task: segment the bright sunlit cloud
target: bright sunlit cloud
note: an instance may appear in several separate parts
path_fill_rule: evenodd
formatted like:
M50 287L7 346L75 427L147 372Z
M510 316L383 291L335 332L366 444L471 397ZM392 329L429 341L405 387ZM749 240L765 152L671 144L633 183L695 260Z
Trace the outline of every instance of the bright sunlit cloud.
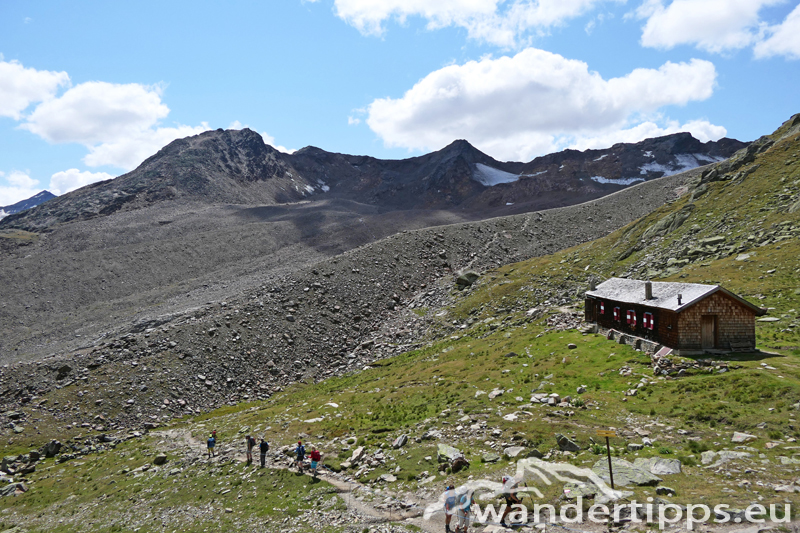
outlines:
M399 98L376 99L369 106L367 124L389 146L420 150L438 149L455 139L464 138L496 158L523 160L564 147L572 142L564 139L590 139L594 136L636 137L635 132L645 133L630 121L637 115L655 114L661 107L681 105L710 98L715 87L716 71L713 63L696 59L683 63L667 62L657 69L636 69L624 76L605 80L596 72L590 71L586 63L534 48L529 48L512 57L486 58L440 69L426 76Z
M60 87L68 85L70 80L66 72L39 71L33 68L27 68L17 61L4 62L0 55L0 116L9 117L15 120L20 120L24 111L32 104L51 98Z
M712 53L719 53L747 48L758 44L763 38L766 23L761 19L760 14L765 7L781 4L786 0L675 0L668 2L661 0L645 0L635 12L639 17L647 20L642 31L641 44L646 47L669 49L681 45L692 45ZM779 43L774 50L782 50L781 46L791 29L777 38ZM776 52L782 54L787 52Z
M335 0L336 14L363 34L377 36L384 35L385 23L391 20L404 24L408 18L417 17L427 20L427 27L432 30L451 26L466 29L469 38L503 47L514 47L521 37L531 31L542 31L562 24L569 20L585 13L602 3L612 3L606 0L521 0L510 2L499 0L441 0L434 2L427 0Z

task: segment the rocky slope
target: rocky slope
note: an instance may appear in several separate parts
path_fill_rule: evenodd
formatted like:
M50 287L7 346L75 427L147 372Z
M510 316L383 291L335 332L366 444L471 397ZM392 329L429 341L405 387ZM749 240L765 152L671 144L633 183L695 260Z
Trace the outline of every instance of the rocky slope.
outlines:
M114 400L104 400L101 412L106 424L141 424L155 417L179 415L249 398L264 398L296 380L313 380L358 368L367 362L405 351L417 343L429 324L414 311L438 307L453 289L456 273L467 268L481 271L511 262L549 253L601 236L673 200L694 174L690 172L640 184L587 204L547 211L400 233L319 262L259 280L257 286L227 300L207 301L176 313L144 315L129 331L101 331L75 341L83 348L69 354L0 369L0 397L5 407L28 402L54 388L84 384L78 405L91 406L100 395L114 394ZM572 295L555 292L552 304L568 300ZM57 416L68 421L76 413L56 409ZM173 399L167 406L161 402L166 396Z

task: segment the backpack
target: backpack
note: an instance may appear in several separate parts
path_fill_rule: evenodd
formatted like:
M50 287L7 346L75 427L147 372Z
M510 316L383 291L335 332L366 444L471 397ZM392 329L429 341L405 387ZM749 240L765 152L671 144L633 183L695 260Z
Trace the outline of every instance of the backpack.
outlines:
M268 442L264 441L265 442L262 442L260 446L260 450L262 453L266 453L269 449L269 446Z

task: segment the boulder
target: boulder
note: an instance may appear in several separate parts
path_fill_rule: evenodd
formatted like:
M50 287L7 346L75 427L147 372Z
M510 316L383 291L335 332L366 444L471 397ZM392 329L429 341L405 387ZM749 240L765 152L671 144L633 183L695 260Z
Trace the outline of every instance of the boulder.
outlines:
M526 448L519 446L511 446L513 447L508 447L504 449L504 454L507 458L512 459L518 457Z
M354 450L349 461L352 464L358 464L362 460L363 460L366 454L366 450L362 445Z
M164 454L158 454L153 460L153 464L156 465L162 465L166 463L167 461L167 456Z
M489 399L493 399L500 396L504 393L504 390L500 389L495 389L489 393L488 396Z
M493 453L489 452L491 453L487 453L482 456L482 462L487 463L494 463L500 460L500 456L497 454Z
M440 442L437 446L437 459L439 463L449 463L453 462L457 458L463 456L462 452L456 448Z
M397 481L397 477L392 474L386 473L388 474L383 474L380 476L380 480L388 483L392 483Z
M669 487L663 486L656 488L656 494L658 495L675 496L676 492L675 490Z
M469 286L473 284L479 279L480 275L473 271L467 271L460 274L456 279L456 283L459 287L463 288Z
M657 457L652 457L650 458L638 458L633 462L634 466L647 470L656 475L669 475L681 473L682 462L677 459L669 459Z
M757 436L740 432L734 432L734 433L731 439L731 443L743 443L758 439Z
M50 442L43 446L41 453L47 458L52 458L60 452L62 445L59 441L55 440L50 441Z
M408 438L407 435L402 435L398 437L393 441L392 446L394 449L398 449L404 446L408 442Z
M465 468L468 468L470 464L462 455L454 460L451 465L451 470L453 473L457 473Z
M577 452L581 450L580 446L565 436L561 434L556 434L555 437L560 450L563 451Z
M705 465L707 465L713 463L716 457L717 453L714 451L709 450L701 453L701 463Z
M612 466L615 485L626 486L634 485L639 486L655 486L662 480L647 470L640 468L629 462L618 458L612 458ZM591 469L607 483L610 483L609 467L607 459L604 458L597 461Z

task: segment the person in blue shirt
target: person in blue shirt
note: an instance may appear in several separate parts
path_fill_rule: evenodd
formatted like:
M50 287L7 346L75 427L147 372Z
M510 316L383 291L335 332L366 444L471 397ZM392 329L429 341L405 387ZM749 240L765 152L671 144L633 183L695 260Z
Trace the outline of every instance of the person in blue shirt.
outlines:
M303 463L305 456L305 449L301 441L298 441L298 445L295 449L296 457L297 455L296 464L301 473L303 470Z
M210 458L214 456L215 456L215 454L214 449L216 444L216 440L213 434L211 434L208 439L207 442L207 447L208 457Z

